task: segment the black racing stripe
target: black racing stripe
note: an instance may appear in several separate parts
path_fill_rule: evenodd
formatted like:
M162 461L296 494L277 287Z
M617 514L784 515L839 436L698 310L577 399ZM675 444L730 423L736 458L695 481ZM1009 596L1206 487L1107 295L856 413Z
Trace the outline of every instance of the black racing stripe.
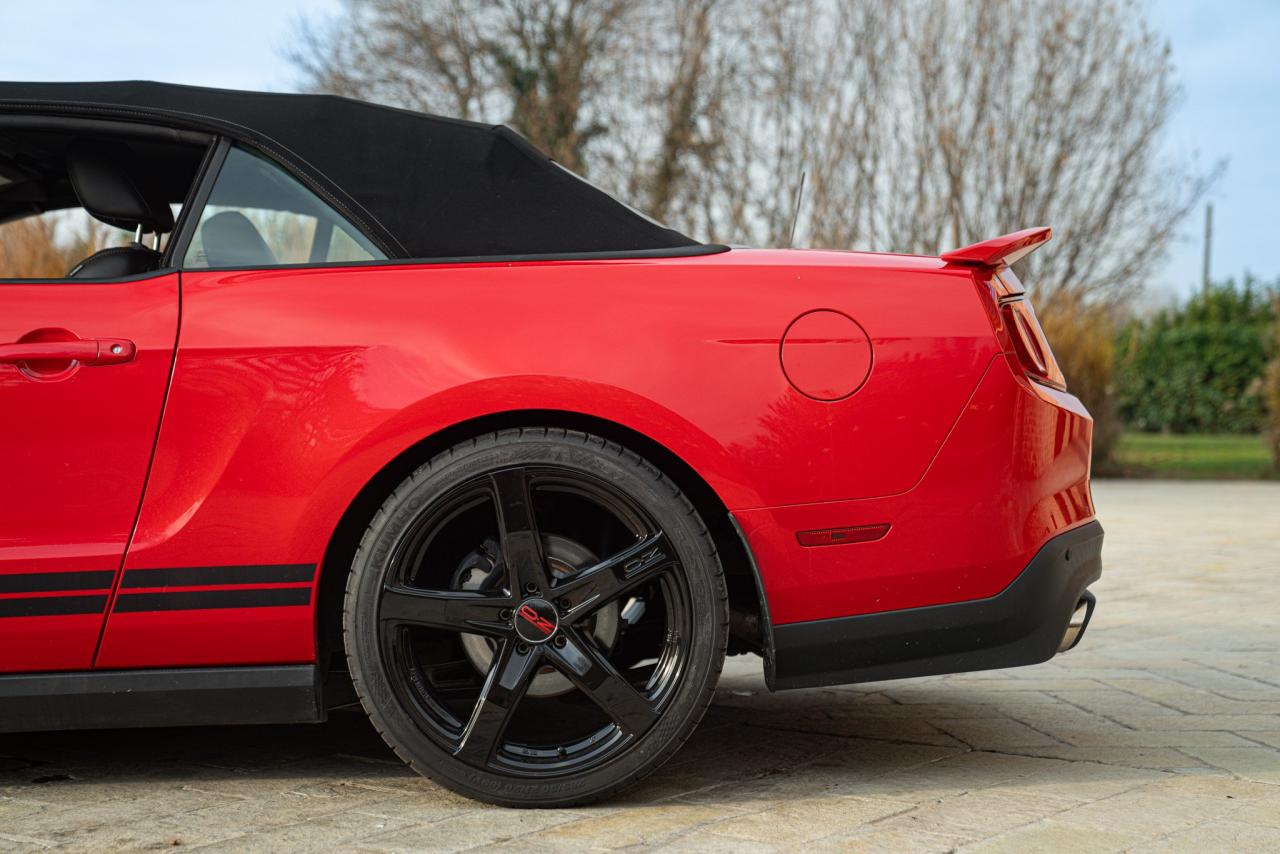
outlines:
M171 587L240 584L275 584L309 582L314 578L315 566L308 564L287 565L233 566L216 566L149 569L132 569L125 572L121 586L125 588Z
M76 596L59 596L0 599L0 618L42 616L51 616L85 614L101 614L106 607L107 595Z
M155 593L123 593L118 596L114 608L115 612L128 612L270 607L305 605L310 603L311 591L309 587L239 590L180 591Z
M25 573L13 575L0 575L0 593L18 593L106 589L111 587L115 572L109 571L86 571Z

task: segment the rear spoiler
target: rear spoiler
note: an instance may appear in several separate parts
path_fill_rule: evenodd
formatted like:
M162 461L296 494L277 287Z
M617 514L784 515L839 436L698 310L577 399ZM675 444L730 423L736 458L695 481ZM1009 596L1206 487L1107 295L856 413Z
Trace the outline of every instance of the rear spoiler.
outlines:
M1051 238L1052 232L1050 227L1035 227L1004 235L947 252L941 255L941 259L948 264L966 266L995 267L1012 264L1024 257Z

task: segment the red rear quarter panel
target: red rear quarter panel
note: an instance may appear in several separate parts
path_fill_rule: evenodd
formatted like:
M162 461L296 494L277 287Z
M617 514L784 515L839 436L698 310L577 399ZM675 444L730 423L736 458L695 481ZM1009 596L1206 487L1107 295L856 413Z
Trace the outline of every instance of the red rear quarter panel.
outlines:
M989 597L1001 592L1051 537L1094 518L1088 478L1093 423L1086 410L1070 395L1033 384L1003 354L993 360L924 478L910 492L873 498L752 510L736 514L762 568L774 622L785 623L929 606ZM843 546L802 547L794 536L796 531L884 523L892 525L882 540Z
M184 273L181 333L174 376L145 499L125 568L320 563L338 520L362 487L395 456L442 429L483 415L532 409L577 412L616 422L658 441L695 468L743 524L758 559L776 623L977 597L1009 580L1007 565L979 561L980 542L963 541L961 575L949 579L925 569L951 568L946 535L966 526L984 493L983 511L1027 513L1019 488L994 469L973 477L966 467L994 458L1006 471L1016 431L1051 430L1034 407L1068 411L1032 396L1007 368L969 275L931 259L846 253L736 250L718 255L673 259L499 263ZM247 632L244 611L206 611L181 634L172 631L175 614L113 613L97 663L101 667L311 661L315 651L311 607L263 608ZM792 389L779 365L780 336L797 315L823 307L855 318L873 342L871 375L855 395L833 403L815 401ZM895 529L880 543L801 550L796 529L890 521ZM1071 421L1072 438L1057 455L1072 457L1059 480L1078 484L1082 426ZM952 431L965 432L953 455L939 454ZM1011 417L1016 394L1027 398L1021 422Z

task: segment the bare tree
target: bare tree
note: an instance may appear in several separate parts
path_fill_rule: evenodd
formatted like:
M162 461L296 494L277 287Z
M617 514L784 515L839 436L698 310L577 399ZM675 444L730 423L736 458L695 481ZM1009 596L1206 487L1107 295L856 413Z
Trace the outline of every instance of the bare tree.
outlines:
M345 14L334 22L304 21L292 58L306 77L308 88L481 121L506 122L569 169L583 170L585 146L609 127L602 112L608 106L595 97L602 80L601 63L613 54L630 6L625 0L497 0L481 4L460 0L345 0Z
M1214 178L1160 162L1158 145L1178 98L1167 44L1146 25L1140 4L1126 0L990 0L980 3L925 0L920 11L904 20L908 62L904 71L908 121L914 124L918 157L894 157L895 171L923 190L913 207L918 213L885 236L898 249L922 252L960 244L1029 225L1055 225L1057 241L1053 250L1029 256L1026 273L1039 290L1066 297L1122 298L1133 292L1168 246L1175 229Z
M713 149L705 117L713 98L711 87L717 76L712 24L714 14L726 5L722 0L667 0L633 4L627 33L611 63L608 88L601 95L619 106L612 111L612 134L598 146L591 166L595 177L621 189L655 218L665 219L680 212L690 200L681 193L691 173L698 171Z
M1050 224L1058 230L1054 251L1033 254L1023 275L1044 295L1121 301L1140 285L1214 175L1158 160L1160 136L1179 98L1167 45L1147 25L1139 0L672 0L349 0L340 21L305 25L295 59L306 87L512 126L564 164L668 222L704 238L739 243L782 244L790 237L799 178L807 176L796 241L817 246L931 253L1029 225Z
M63 213L50 213L0 224L0 278L64 278L75 264L107 246L120 244L129 238L124 233L114 230L83 215Z
M805 175L804 200L798 232L799 241L830 248L872 244L870 216L875 212L875 187L866 181L875 175L884 148L880 138L885 117L892 111L892 89L880 78L896 51L894 26L899 14L894 3L819 3L771 4L739 0L720 35L730 56L720 63L716 102L707 110L715 143L705 164L706 178L690 189L703 197L702 207L690 205L680 222L694 230L734 242L779 245L789 241L801 176Z

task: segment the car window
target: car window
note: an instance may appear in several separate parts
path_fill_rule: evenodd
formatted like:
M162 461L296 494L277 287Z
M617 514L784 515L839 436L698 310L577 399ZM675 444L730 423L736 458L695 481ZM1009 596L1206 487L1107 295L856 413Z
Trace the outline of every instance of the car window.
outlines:
M69 271L82 261L102 249L127 245L133 241L134 233L115 229L98 221L81 208L48 212L0 223L0 279L58 279L66 277Z
M23 124L7 123L13 117L0 116L0 279L64 280L71 277L114 278L160 271L177 220L211 141L192 136L175 140L173 131L145 126L127 127L87 120L61 126L51 117L35 116ZM118 190L121 183L133 186L136 196L120 208ZM144 216L148 228L137 234L136 226L143 222L133 204L140 201L147 210Z
M265 267L285 265L385 260L387 256L371 243L363 234L295 178L265 158L235 146L229 150L198 223L182 265L188 268L225 267Z

